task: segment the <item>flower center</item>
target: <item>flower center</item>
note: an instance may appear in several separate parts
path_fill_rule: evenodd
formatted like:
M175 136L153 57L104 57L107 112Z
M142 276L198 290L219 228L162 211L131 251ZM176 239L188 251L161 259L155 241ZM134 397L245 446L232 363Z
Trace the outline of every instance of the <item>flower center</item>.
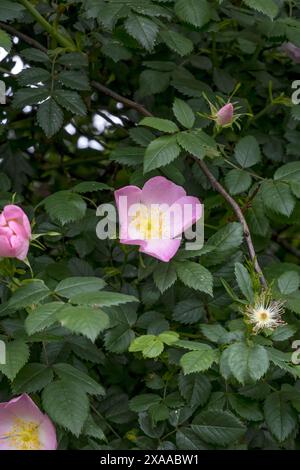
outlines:
M139 208L131 221L135 229L140 233L141 239L147 240L152 239L161 239L167 237L167 226L164 214L159 208L155 207L149 207L151 208L143 207Z
M269 313L263 310L263 311L258 312L258 317L260 321L265 322L269 320L269 315L270 317Z
M20 419L16 419L13 427L9 433L3 435L4 438L8 439L11 446L18 450L41 450L41 443L39 437L39 425L35 422L27 421Z

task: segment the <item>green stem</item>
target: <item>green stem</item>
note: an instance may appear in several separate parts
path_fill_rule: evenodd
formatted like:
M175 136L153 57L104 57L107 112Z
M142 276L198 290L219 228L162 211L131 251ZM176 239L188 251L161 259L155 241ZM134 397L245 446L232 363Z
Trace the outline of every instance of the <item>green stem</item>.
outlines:
M63 47L75 51L76 47L72 40L64 36L53 27L36 9L28 0L18 0L31 14L42 27Z

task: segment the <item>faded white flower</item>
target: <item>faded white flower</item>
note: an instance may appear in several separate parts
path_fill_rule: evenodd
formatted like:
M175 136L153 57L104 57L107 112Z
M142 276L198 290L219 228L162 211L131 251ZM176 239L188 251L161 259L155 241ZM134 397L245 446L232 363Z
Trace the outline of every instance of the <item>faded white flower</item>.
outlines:
M273 300L269 292L266 291L260 294L260 295L253 304L246 307L245 313L249 321L253 325L253 331L257 333L262 330L267 329L274 329L286 323L281 318L284 313L284 301L277 301Z

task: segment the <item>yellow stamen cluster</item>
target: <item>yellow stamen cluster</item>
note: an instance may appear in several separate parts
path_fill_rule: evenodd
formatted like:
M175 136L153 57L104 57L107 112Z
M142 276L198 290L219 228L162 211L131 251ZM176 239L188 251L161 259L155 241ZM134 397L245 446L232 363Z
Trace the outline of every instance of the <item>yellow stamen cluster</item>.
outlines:
M35 422L22 420L17 418L10 432L3 435L3 438L7 439L11 447L17 450L41 450L41 444L39 436L39 424Z

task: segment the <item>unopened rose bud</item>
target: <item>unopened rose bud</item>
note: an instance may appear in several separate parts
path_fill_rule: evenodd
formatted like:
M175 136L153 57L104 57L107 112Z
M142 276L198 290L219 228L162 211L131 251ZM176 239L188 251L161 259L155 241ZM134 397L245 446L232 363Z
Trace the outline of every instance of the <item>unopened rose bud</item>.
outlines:
M296 63L300 63L300 48L296 46L292 43L290 42L286 42L288 43L283 44L281 48L283 52L285 52L287 56L291 59Z
M226 126L231 124L233 120L234 110L234 106L230 103L229 103L224 106L217 112L216 119L217 124L222 127Z

